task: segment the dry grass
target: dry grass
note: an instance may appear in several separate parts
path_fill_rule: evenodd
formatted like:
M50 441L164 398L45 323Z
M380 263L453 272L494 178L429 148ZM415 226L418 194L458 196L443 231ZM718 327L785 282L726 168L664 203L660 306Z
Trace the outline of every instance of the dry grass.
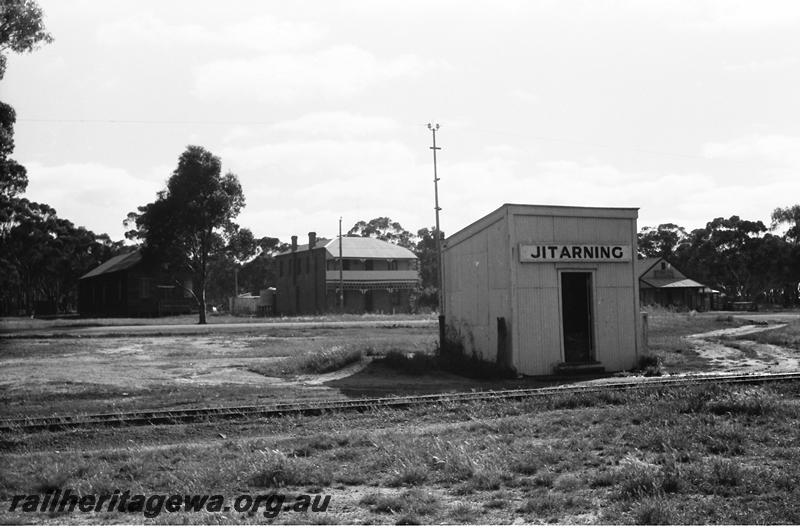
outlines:
M323 347L319 350L285 358L278 362L271 364L249 367L250 371L266 375L279 375L283 376L301 374L321 374L335 371L362 360L371 349L365 350L359 346L337 345Z
M232 440L209 439L218 423L185 432L194 443L153 448L122 441L128 433L142 432L139 428L114 433L125 448L104 446L90 455L81 451L96 448L85 433L63 434L61 442L71 442L64 453L32 451L36 435L25 437L28 445L0 455L5 470L0 478L0 510L6 511L10 495L68 487L87 494L127 488L143 492L220 493L229 496L245 492L328 493L333 496L327 516L294 517L286 513L277 522L326 522L370 524L545 522L621 524L641 522L691 524L779 524L800 522L796 506L800 469L795 462L800 454L800 397L797 383L769 386L711 386L631 392L598 393L580 398L436 405L403 410L378 410L366 414L292 417L242 425L238 434L227 428ZM262 519L199 516L181 522L254 522ZM5 515L3 522L36 522L48 519L35 514ZM176 429L152 428L151 444ZM116 515L107 522L139 523L141 519ZM88 517L65 516L58 522L85 523ZM158 518L160 523L176 522L169 517Z
M796 320L789 323L784 327L748 335L740 338L761 343L775 345L800 351L800 320Z

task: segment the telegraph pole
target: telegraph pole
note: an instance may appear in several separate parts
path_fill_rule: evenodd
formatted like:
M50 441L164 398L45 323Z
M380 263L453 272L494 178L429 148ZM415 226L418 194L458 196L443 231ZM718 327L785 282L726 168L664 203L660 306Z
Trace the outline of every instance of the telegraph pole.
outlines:
M440 209L438 199L438 182L439 180L437 170L437 150L442 150L436 144L436 132L439 128L439 123L434 124L428 123L427 126L432 133L433 146L429 148L433 151L434 182L435 198L435 218L436 222L435 229L435 236L437 260L437 271L439 284L438 293L438 298L440 317L440 335L443 330L442 317L445 311L444 296L444 274L442 266L442 259L441 236L439 216Z
M339 302L340 310L343 314L344 310L344 300L343 279L342 240L342 217L340 217L339 222Z

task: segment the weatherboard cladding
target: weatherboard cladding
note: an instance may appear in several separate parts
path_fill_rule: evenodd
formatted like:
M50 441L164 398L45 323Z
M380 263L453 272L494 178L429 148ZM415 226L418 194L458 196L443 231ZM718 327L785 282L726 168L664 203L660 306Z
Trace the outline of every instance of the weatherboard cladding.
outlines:
M512 362L522 374L550 374L555 365L563 361L563 353L559 280L561 270L592 272L592 292L595 323L595 356L608 370L619 370L631 367L637 352L637 330L638 292L634 261L607 263L540 263L520 262L519 245L539 243L584 244L627 244L635 255L635 243L637 208L579 208L506 204L448 238L444 255L447 322L462 335L466 352L481 354L485 359L495 360L497 350L496 317L505 317L510 326Z

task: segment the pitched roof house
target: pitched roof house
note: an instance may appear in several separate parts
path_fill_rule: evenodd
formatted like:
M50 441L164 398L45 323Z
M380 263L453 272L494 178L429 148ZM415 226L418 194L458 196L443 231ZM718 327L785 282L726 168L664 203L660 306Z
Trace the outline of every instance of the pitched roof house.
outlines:
M340 293L343 293L344 311L351 313L378 312L384 313L407 312L411 309L411 294L420 286L416 255L408 249L375 238L346 236L341 238L341 276L339 270L339 239L317 239L316 233L310 232L308 244L297 245L297 237L293 235L291 250L275 256L278 269L276 300L276 314L290 315L323 313L339 310Z
M195 307L194 301L184 287L191 289L191 278L184 277L181 284L176 283L153 265L144 261L141 251L135 250L112 258L88 272L79 279L78 300L78 311L83 316L156 316L191 312Z
M689 278L665 259L660 257L652 257L637 260L637 275L639 279L640 305L650 305L669 306L691 310L706 311L710 308L710 296L711 290L705 285Z

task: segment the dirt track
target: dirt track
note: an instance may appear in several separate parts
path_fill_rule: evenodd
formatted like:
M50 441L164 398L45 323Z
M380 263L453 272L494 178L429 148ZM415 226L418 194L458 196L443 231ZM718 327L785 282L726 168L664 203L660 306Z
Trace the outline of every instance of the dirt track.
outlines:
M735 373L744 372L781 372L800 371L800 355L798 351L770 344L760 343L750 340L737 340L724 343L719 340L726 338L739 337L784 327L786 323L762 325L747 325L736 328L727 328L704 333L687 336L687 340L701 357L708 360L712 365L715 372Z

